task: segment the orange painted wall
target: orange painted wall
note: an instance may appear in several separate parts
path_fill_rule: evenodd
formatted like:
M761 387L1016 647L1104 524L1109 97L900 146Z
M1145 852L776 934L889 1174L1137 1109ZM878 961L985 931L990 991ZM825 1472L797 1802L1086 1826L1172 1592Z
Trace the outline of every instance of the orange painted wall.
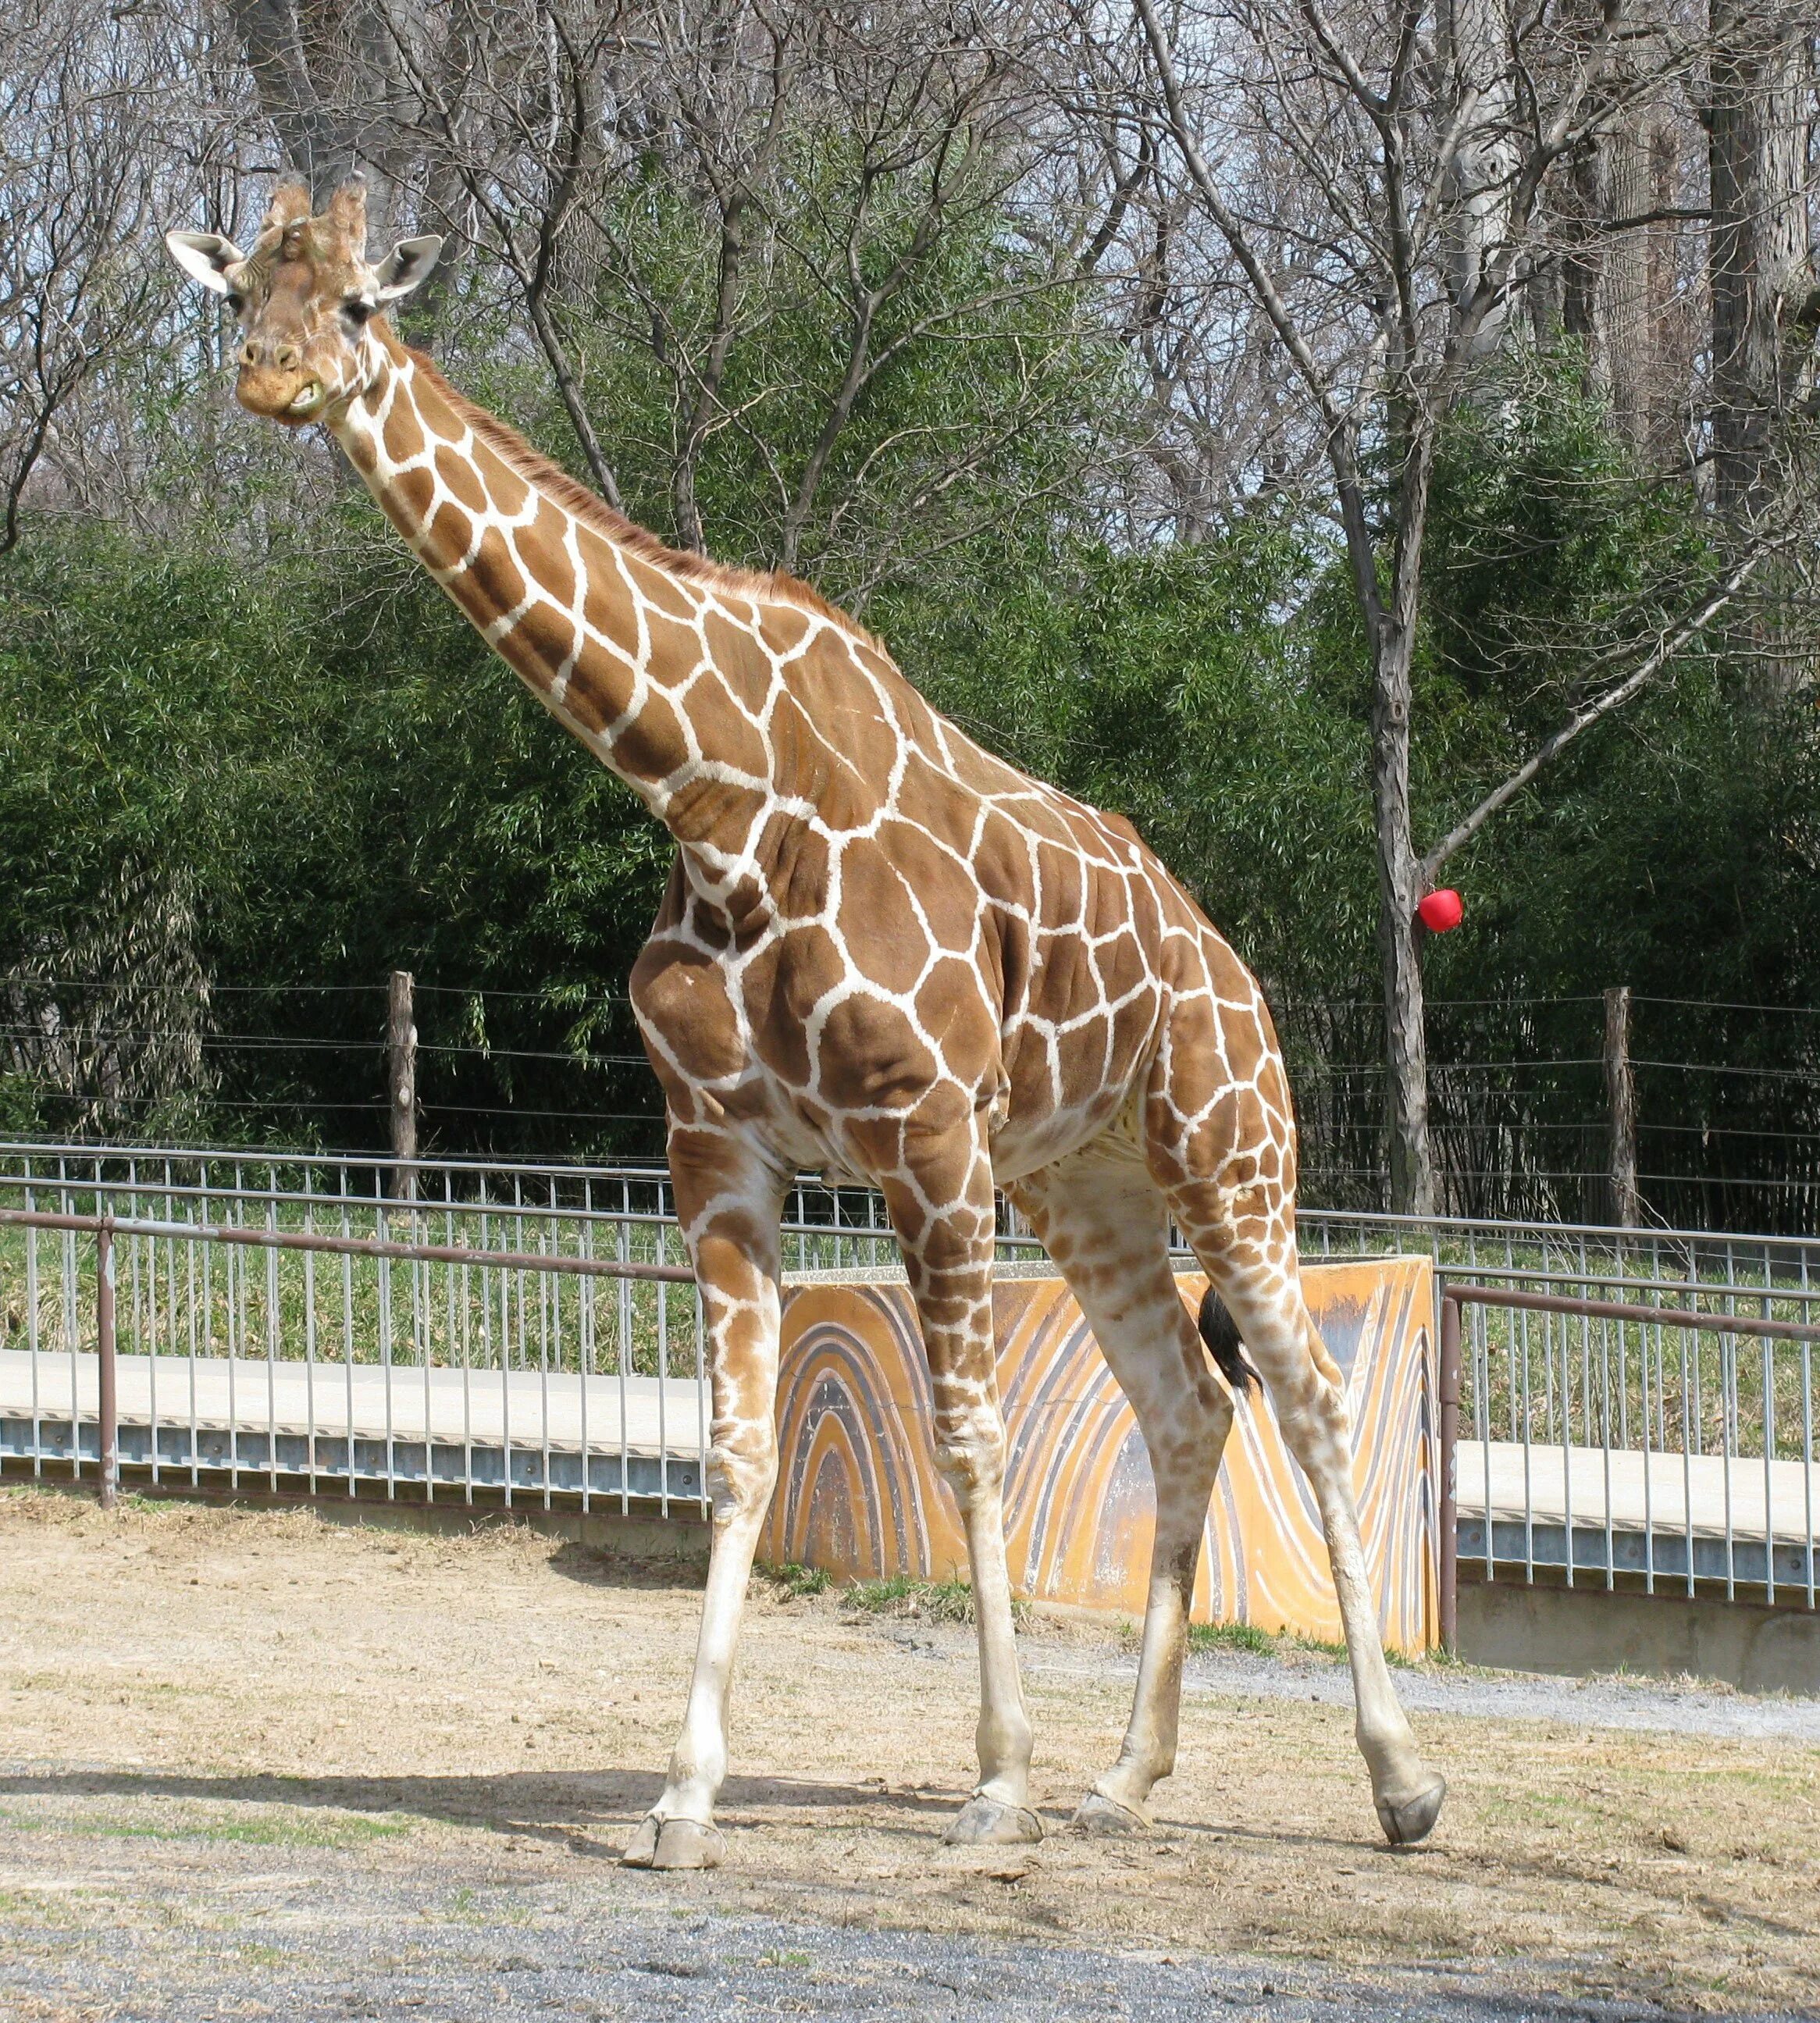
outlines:
M966 1551L954 1502L934 1466L927 1370L907 1287L850 1283L797 1284L784 1291L779 1409L781 1474L759 1556L858 1578L965 1576ZM1007 1493L1008 1548L1013 1582L1029 1598L1142 1613L1155 1512L1149 1458L1134 1418L1060 1279L1003 1280L994 1292L1000 1385L1011 1442ZM1431 1268L1424 1257L1308 1265L1303 1276L1311 1311L1349 1385L1361 1531L1386 1642L1410 1654L1430 1648L1436 1636L1438 1440L1434 1414ZM1194 1608L1196 1619L1237 1621L1337 1641L1341 1627L1311 1491L1283 1445L1271 1407L1255 1399L1239 1407L1208 1520ZM1177 1282L1192 1309L1206 1281L1186 1275Z

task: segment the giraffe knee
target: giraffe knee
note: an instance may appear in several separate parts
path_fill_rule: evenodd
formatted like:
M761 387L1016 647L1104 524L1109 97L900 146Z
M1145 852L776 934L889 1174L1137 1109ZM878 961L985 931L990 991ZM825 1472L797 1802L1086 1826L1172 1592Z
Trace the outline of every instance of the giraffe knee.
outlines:
M718 1525L740 1516L762 1513L769 1503L778 1471L778 1452L775 1427L768 1417L761 1422L716 1425L705 1461L704 1475L714 1522Z
M1006 1456L1006 1438L1001 1415L993 1407L984 1405L937 1413L935 1432L936 1465L964 1508L977 1494L1002 1486Z

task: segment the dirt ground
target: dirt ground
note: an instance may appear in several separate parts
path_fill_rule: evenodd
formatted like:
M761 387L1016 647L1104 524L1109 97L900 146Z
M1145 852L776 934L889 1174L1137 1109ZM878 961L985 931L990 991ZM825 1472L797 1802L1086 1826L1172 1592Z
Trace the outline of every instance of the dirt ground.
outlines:
M1216 1665L1186 1699L1179 1772L1160 1791L1153 1839L1106 1842L1062 1831L1084 1781L1114 1754L1130 1695L1130 1645L1102 1629L1033 1622L1021 1634L1038 1743L1036 1791L1051 1836L1033 1851L944 1850L937 1835L967 1787L975 1707L970 1632L855 1615L836 1593L794 1600L755 1582L736 1703L735 1769L722 1802L730 1865L705 1876L631 1875L611 1858L655 1793L682 1703L698 1598L687 1583L513 1528L447 1538L327 1524L311 1515L135 1505L110 1517L70 1497L13 1489L0 1508L0 2014L43 2019L148 2014L119 1992L155 1970L170 2015L280 2014L257 1999L260 1973L286 1945L282 1918L242 1944L232 1891L313 1868L348 1904L372 1890L396 1907L432 1871L455 1906L506 1877L550 1903L577 1889L635 1913L835 1930L959 1934L1168 1961L1213 1957L1357 1973L1462 1974L1483 1988L1639 2000L1686 2010L1820 2010L1820 1750L1812 1725L1749 1738L1594 1725L1562 1688L1560 1718L1497 1718L1449 1671L1422 1670L1418 1732L1453 1790L1434 1844L1412 1854L1384 1850L1330 1663L1270 1660L1268 1688L1223 1689ZM237 1944L244 2001L189 2007L171 1990Z

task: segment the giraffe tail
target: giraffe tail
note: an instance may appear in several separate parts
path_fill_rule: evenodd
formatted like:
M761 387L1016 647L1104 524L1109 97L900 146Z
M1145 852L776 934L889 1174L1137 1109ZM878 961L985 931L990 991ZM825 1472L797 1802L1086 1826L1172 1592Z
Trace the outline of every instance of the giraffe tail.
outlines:
M1201 1304L1197 1320L1199 1334L1230 1388L1241 1398L1252 1390L1261 1388L1261 1376L1246 1357L1236 1322L1211 1284Z

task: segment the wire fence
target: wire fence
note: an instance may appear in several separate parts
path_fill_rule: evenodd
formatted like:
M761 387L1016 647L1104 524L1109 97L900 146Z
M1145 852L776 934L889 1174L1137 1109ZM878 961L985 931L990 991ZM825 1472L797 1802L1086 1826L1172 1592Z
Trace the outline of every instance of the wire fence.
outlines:
M0 986L0 1129L60 1137L378 1148L389 1143L385 985L216 987L104 979L16 978ZM1640 997L1634 1001L1638 1179L1645 1216L1671 1227L1804 1232L1820 1227L1820 1013L1803 1008ZM579 987L520 993L418 984L415 987L420 1143L440 1158L660 1159L664 1148L661 1107L624 993ZM1432 1134L1444 1205L1455 1216L1533 1221L1612 1220L1611 1118L1601 1058L1603 1002L1597 996L1431 1001L1428 1017ZM1289 997L1276 1005L1299 1109L1304 1202L1319 1208L1380 1209L1387 1205L1381 1012L1375 1001L1314 1001Z

